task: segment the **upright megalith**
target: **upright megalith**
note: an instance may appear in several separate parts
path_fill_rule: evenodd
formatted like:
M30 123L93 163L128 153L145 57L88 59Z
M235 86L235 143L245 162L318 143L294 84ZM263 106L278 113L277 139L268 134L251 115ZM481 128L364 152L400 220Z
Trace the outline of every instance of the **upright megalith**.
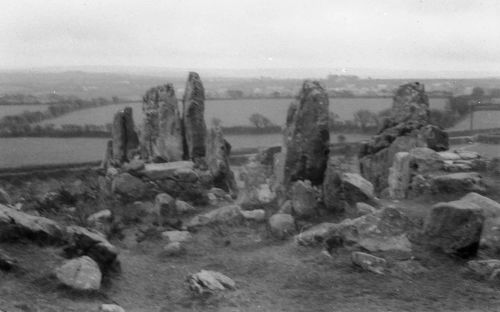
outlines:
M283 183L285 187L291 182L299 180L310 180L314 186L322 183L327 163L329 151L329 127L328 123L329 107L329 101L328 96L324 89L319 82L306 80L303 84L298 96L294 102L290 105L287 116L285 132L284 133L285 138L283 153L284 166Z
M205 158L206 152L205 139L206 141L207 130L204 118L204 105L205 97L204 88L199 75L194 72L190 72L188 78L185 89L183 101L183 120L182 118L184 135L184 159L190 159L196 162Z
M112 133L112 142L113 147L112 152L113 160L119 164L126 162L133 157L134 153L136 153L139 146L139 140L135 128L132 113L132 108L126 106L126 108L116 113L113 120Z
M444 130L437 126L429 124L429 102L423 84L416 82L402 85L396 92L393 100L393 104L390 117L384 121L384 124L380 131L361 147L359 155L360 169L361 174L374 185L377 192L380 192L389 186L389 170L393 165L395 159L395 155L400 152L408 152L412 149L419 147L427 147L436 151L440 151L448 149L448 136Z
M207 138L207 149L206 162L213 177L214 186L224 190L232 195L236 195L238 190L235 179L234 174L230 168L229 159L231 149L231 145L224 139L222 131L220 127L216 127L209 130Z
M178 105L178 101L172 84L166 84L149 89L145 94L143 98L143 104L144 120L142 136L142 146L144 157L154 160L175 161L182 160L183 150L183 145L181 121Z

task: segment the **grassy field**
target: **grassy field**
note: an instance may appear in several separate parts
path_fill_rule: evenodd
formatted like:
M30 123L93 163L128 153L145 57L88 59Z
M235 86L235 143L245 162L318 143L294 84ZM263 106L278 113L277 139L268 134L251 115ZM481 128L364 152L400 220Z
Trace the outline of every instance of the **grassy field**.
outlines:
M23 113L25 111L33 111L31 112L39 111L43 111L47 109L48 105L42 104L38 105L0 105L0 118L1 118L8 115L15 115Z
M259 113L264 115L274 123L280 125L284 124L288 107L292 100L288 99L242 99L240 100L212 100L206 101L205 118L208 124L214 118L218 118L222 120L223 126L230 126L249 125L249 117L254 113ZM71 113L51 120L44 121L44 123L52 123L56 125L69 124L91 124L102 125L111 122L114 114L119 110L127 106L132 106L136 124L142 123L142 103L134 103L130 104L120 104L88 109ZM367 109L376 112L392 107L392 99L382 98L370 98L348 99L342 98L340 99L330 99L330 110L339 116L341 120L349 120L353 119L353 113L361 109ZM444 108L447 102L447 99L431 99L431 108Z
M500 111L480 111L474 112L473 119L473 129L481 129L500 128ZM469 115L451 128L449 130L470 130L470 115Z

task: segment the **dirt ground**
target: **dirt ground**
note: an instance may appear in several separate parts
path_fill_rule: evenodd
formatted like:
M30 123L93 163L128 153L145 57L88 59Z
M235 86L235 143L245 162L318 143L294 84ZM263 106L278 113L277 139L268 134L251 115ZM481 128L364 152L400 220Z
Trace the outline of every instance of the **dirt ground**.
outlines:
M130 225L123 232L125 238L111 240L120 250L121 271L106 275L101 291L81 294L59 285L52 271L65 260L59 247L41 247L30 242L0 243L0 248L19 261L19 270L12 272L0 272L0 310L8 312L32 311L96 311L102 303L116 303L129 311L228 311L455 311L500 311L500 284L496 282L480 281L463 271L465 261L429 251L418 245L414 246L414 256L429 271L415 275L410 275L394 269L380 275L364 271L352 265L350 257L352 251L344 248L331 258L324 255L321 247L299 247L291 239L283 241L271 237L265 224L245 223L234 225L205 227L193 234L194 239L186 245L186 254L174 257L168 257L161 253L166 242L159 237L150 237L140 242L135 239L141 224ZM197 272L202 269L219 271L235 280L237 289L205 297L198 297L189 292L186 281L188 274ZM422 198L417 201L387 202L383 204L399 206L416 224L422 224L422 218L435 201L455 199L450 197L437 199ZM500 185L497 179L488 179L494 191L488 195L498 201Z

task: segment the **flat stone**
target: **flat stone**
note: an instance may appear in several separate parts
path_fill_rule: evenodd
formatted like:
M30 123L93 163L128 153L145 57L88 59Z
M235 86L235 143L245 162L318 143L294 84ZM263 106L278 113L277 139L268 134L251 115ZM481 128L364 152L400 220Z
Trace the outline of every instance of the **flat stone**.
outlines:
M119 305L113 304L102 304L100 307L99 312L125 312L125 310L121 307Z
M202 294L202 293L235 289L236 283L230 278L223 274L219 272L206 270L201 270L199 273L193 274L188 277L188 281L189 287L192 291L197 293Z
M448 151L444 151L442 152L438 152L439 156L445 161L452 161L461 159L461 157L456 153Z
M158 180L168 178L170 178L174 176L177 170L192 170L194 167L194 163L191 161L174 161L176 162L160 163L149 163L145 165L145 169L139 172L142 174L153 180Z
M116 259L118 255L118 249L108 241L102 233L78 226L69 226L66 231L69 237L70 247L68 248L72 253L79 254L88 255L101 265L101 267L106 267L112 264Z

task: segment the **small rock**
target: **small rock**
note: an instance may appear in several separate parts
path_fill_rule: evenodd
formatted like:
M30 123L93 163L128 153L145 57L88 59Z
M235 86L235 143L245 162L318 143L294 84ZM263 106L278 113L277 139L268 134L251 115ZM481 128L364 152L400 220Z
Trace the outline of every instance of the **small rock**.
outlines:
M295 221L292 215L285 214L275 214L270 217L269 222L270 229L273 234L279 238L284 239L289 236L293 235L296 231Z
M459 200L472 203L482 209L483 213L486 218L495 218L500 217L500 203L497 202L489 198L473 192L466 195Z
M172 242L167 244L163 249L163 254L166 256L178 256L184 253L185 252L185 248L184 247L181 243L177 241L178 242Z
M145 162L142 160L138 159L134 159L127 163L124 163L122 167L125 171L130 172L137 172L144 169L145 167Z
M121 307L119 305L113 304L102 304L100 307L99 312L125 312L125 310Z
M259 186L257 190L257 197L260 203L266 204L271 202L275 199L276 195L271 189L269 185L270 184L265 183L260 185Z
M208 193L207 196L208 200L210 205L214 206L217 205L218 201L218 199L216 195L212 193Z
M299 234L295 236L295 241L298 245L307 246L313 246L318 245L324 243L327 237L333 232L337 229L338 225L333 223L329 223L325 222L314 226Z
M158 210L159 211L161 216L166 217L170 217L175 215L176 211L176 202L174 198L168 194L166 193L159 193L155 198L155 202L156 210Z
M357 204L356 202L356 216L359 217L368 214L373 213L377 211L377 209L372 206L362 202L358 202Z
M265 210L261 209L256 209L254 210L249 210L251 211L243 210L242 211L243 217L248 220L252 220L257 222L261 222L265 220L266 218L266 214Z
M367 270L377 274L383 274L386 266L386 260L366 253L360 252L353 252L351 256L352 261L354 264L359 266L365 270Z
M467 267L469 271L473 273L477 276L483 279L493 280L499 277L500 269L500 260L496 259L489 259L487 260L474 260L467 262Z
M99 222L108 221L111 219L112 215L111 211L109 209L105 209L95 213L89 216L87 219L88 222L91 223Z
M77 226L68 226L66 230L69 238L70 245L65 249L69 255L87 255L100 264L102 268L107 267L114 263L118 255L118 249L107 240L103 234L97 231Z
M448 151L444 151L442 152L438 152L439 156L445 161L452 161L461 159L461 157L456 153Z
M79 290L99 290L101 283L102 275L98 265L93 259L87 256L84 256L79 258L73 259L68 261L60 267L56 269L55 273L60 282L72 288Z
M202 226L214 223L228 223L241 221L243 219L242 210L239 205L230 205L228 206L221 207L204 214L195 216L188 222L187 227L190 228L195 227Z
M113 178L112 185L112 192L115 193L132 198L143 198L147 191L147 184L140 179L128 173L122 173L117 175Z
M176 200L175 205L177 214L184 214L192 212L197 210L193 207L193 206L186 202L181 200Z
M455 150L456 154L458 154L461 159L466 160L473 160L481 157L479 153L473 151L461 150Z
M190 232L186 231L166 231L162 233L162 237L163 237L172 243L175 242L186 242L192 240L192 236Z
M215 271L202 270L195 274L188 276L188 281L189 289L197 294L212 293L216 291L221 291L229 289L235 289L236 285L234 281L230 278L223 274Z
M290 214L290 216L293 212L292 202L290 200L286 200L281 206L281 207L278 212L279 213L286 214Z

